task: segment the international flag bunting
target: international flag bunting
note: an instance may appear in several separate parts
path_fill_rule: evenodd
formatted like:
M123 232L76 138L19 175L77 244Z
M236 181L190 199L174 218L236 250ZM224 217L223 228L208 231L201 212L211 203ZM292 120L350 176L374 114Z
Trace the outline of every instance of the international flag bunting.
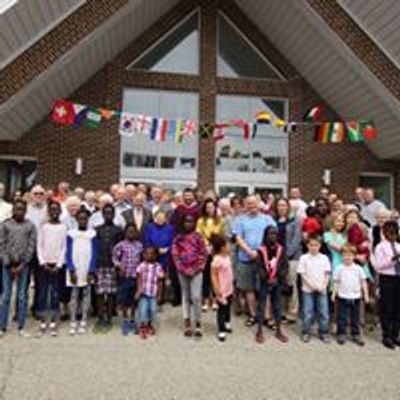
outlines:
M167 119L159 118L153 118L150 133L150 138L151 140L160 141L162 142L166 140L166 138L168 130L168 121Z
M213 138L215 142L219 141L224 139L226 134L226 129L231 125L222 123L223 124L215 124L214 127L214 131Z
M231 124L234 126L242 128L243 132L243 136L244 140L249 140L251 137L251 125L248 121L240 119L233 119L232 121L231 119Z
M153 121L153 118L150 116L140 114L136 116L136 132L145 135L150 135Z
M113 110L110 110L101 108L97 110L101 113L101 114L104 119L108 120L116 116L117 112Z
M73 125L75 120L75 113L74 104L71 102L63 100L56 100L53 106L52 113L52 119L56 122L60 124L67 125Z
M173 122L176 122L175 133L175 143L179 144L182 143L183 139L183 135L182 130L183 132L184 121L180 120L178 120Z
M346 123L347 136L349 141L353 143L357 143L364 142L364 137L362 131L362 127L361 127L359 122L355 121L351 121Z
M284 128L286 126L287 122L281 119L277 119L273 121L273 125L277 128Z
M135 115L130 113L126 113L124 111L121 115L120 123L119 128L119 132L122 136L133 137L134 134L136 130L136 122Z
M344 142L345 138L346 129L345 128L345 124L341 122L324 122L316 131L316 141L322 143L340 143Z
M268 113L263 111L264 112L258 112L256 115L256 122L259 124L267 124L267 125L271 123L271 114Z
M360 124L362 127L363 136L365 140L372 140L376 139L377 135L377 131L373 123L371 122L366 121L362 121Z
M100 112L96 109L95 108L91 108L87 111L86 116L85 125L89 127L90 128L95 128L101 125L102 116Z
M307 122L318 122L320 117L321 117L322 111L322 107L320 104L309 109L305 114L303 118L304 121Z
M190 120L185 120L184 123L183 127L182 132L183 137L190 137L194 135L196 130L196 125L194 121Z
M86 118L87 114L89 110L89 107L85 105L74 103L73 102L74 114L74 121L73 126L75 127L79 127L83 122Z
M296 132L297 128L297 124L294 122L289 122L287 123L286 123L283 129L285 133L292 133ZM319 127L316 128L319 129Z

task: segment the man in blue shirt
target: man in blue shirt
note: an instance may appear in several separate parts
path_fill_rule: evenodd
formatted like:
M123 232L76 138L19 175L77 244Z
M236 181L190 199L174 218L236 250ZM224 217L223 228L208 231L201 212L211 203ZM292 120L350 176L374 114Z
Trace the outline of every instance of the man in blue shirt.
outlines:
M256 267L257 249L261 246L265 229L271 226L277 226L272 217L260 213L258 205L258 199L254 196L248 196L245 201L245 205L246 213L238 219L235 229L236 238L236 242L239 248L237 271L237 287L245 293L250 312L250 318L246 323L247 327L255 324L255 312L256 306L255 295L256 273Z

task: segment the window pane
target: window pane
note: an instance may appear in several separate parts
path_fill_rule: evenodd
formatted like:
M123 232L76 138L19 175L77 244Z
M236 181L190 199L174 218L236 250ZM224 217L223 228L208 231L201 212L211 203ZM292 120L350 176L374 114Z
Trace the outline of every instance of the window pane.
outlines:
M235 127L229 128L225 140L218 142L216 146L217 166L217 171L224 171L246 173L287 173L288 147L288 137L282 130L270 125L258 125L256 137L248 141L244 140L242 129ZM260 111L266 111L272 114L276 118L285 118L286 114L286 102L283 100L278 100L262 99L254 97L228 96L217 96L217 120L226 121L233 119L242 119L254 122L256 113Z
M199 70L199 42L198 19L198 14L196 13L168 34L164 39L153 48L128 67L128 69L138 69L161 72L181 73L192 74L198 74Z
M282 80L281 76L272 66L245 38L224 16L218 15L218 50L217 67L219 76L236 78L240 77L273 79Z
M132 138L121 136L121 176L128 177L135 175L135 168L146 168L154 171L153 175L157 178L157 170L195 170L196 166L198 142L197 135L185 140L180 144L176 144L173 139L167 137L166 141L162 142L153 141L147 136L140 134L135 134ZM197 120L198 116L198 98L197 94L192 93L128 88L124 90L123 103L123 111L139 114L144 114L156 117L160 117L174 119L180 118Z

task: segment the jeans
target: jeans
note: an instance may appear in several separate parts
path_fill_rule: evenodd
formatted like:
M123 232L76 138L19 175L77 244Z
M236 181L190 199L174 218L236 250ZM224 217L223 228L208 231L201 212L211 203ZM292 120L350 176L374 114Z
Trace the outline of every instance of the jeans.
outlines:
M324 335L328 334L329 315L328 298L326 293L322 294L316 292L312 293L304 292L303 290L303 323L302 334L310 334L311 332L312 325L315 319L315 310L317 310L319 326L319 335Z
M91 285L81 287L75 286L72 287L71 296L70 310L71 314L71 322L74 323L77 321L77 316L79 304L79 297L81 292L81 302L80 300L82 315L81 322L86 322L87 320L90 307L91 303Z
M147 324L156 320L157 312L157 298L155 297L151 297L144 295L140 297L138 309L139 315L139 321L141 325Z
M20 274L17 279L17 295L16 299L17 305L17 319L18 329L20 330L24 328L26 318L27 296L27 290L29 271L28 266L24 266ZM7 329L9 315L9 311L12 294L13 277L8 267L2 266L2 287L3 291L2 298L2 304L0 316L0 329L4 331Z
M266 302L268 294L270 294L272 307L273 315L275 322L281 322L280 292L280 288L279 284L269 285L264 279L259 281L259 285L258 300L256 312L256 320L259 325L263 324L265 318L265 314Z
M390 339L395 340L399 338L400 324L400 276L379 275L380 295L380 316L383 339Z
M191 318L191 309L193 312L194 322L198 323L202 322L201 321L202 288L203 273L199 272L193 276L189 276L179 273L179 279L181 287L182 297L182 302L183 318L186 320Z
M47 272L44 268L40 266L36 274L39 285L37 289L38 290L37 297L37 306L36 310L39 317L40 317L44 322L49 314L51 321L55 321L57 319L59 312L60 295L59 288L59 270L54 274Z
M351 331L351 336L360 336L360 299L351 300L339 298L338 300L337 317L337 335L346 335L349 315L350 313Z
M226 300L226 304L223 304L218 301L217 320L218 331L219 333L226 332L226 324L231 322L231 310L232 296L229 296Z

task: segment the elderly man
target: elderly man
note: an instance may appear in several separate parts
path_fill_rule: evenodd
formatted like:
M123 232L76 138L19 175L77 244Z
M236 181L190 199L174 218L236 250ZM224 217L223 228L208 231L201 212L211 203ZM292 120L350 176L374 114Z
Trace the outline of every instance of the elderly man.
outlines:
M170 219L173 209L172 211L172 206L168 203L167 202L163 202L163 191L161 187L159 186L153 186L151 189L151 198L147 203L146 208L151 211L153 218L157 212L160 211L164 212L166 215L168 220Z
M99 201L99 210L93 213L89 219L89 227L94 229L104 224L104 219L102 211L105 205L109 204L113 205L114 201L113 197L110 194L106 193L100 196ZM114 215L114 224L122 228L126 225L124 219L121 215Z
M127 201L127 192L125 187L121 185L122 186L119 186L115 193L114 200L115 198L114 206L116 218L121 219L122 217L122 213L127 210L131 208L131 206Z
M183 222L186 216L189 215L193 218L196 223L200 216L200 206L196 200L195 195L193 190L189 188L184 190L182 197L183 200L182 204L178 205L173 214L171 218L171 224L175 227L176 232L180 232L183 228Z
M246 213L239 217L235 227L236 241L239 248L238 256L237 275L237 287L245 293L250 312L250 317L246 323L247 327L255 324L255 320L256 302L255 297L256 273L257 267L256 263L257 253L257 249L261 246L265 230L268 226L276 226L275 220L268 215L260 213L257 202L256 196L248 196L245 201L245 205Z
M152 216L151 212L144 207L146 198L142 192L139 192L135 197L133 201L133 207L127 210L122 213L122 217L126 224L134 224L137 230L140 234L142 236L146 227L152 220Z
M366 188L364 191L364 204L361 210L361 215L365 222L371 227L376 225L376 216L381 209L386 209L386 206L380 201L375 198L375 194L374 190L370 188Z
M30 195L31 193L31 202L27 205L26 219L30 220L34 224L37 230L47 219L48 217L47 211L46 192L44 188L40 185L35 185L31 190Z
M306 211L308 207L308 204L302 199L302 195L300 190L299 188L295 186L290 189L289 198L290 205L293 211L294 209L296 215L299 220L303 220L306 216Z
M12 216L12 206L10 203L6 202L4 198L5 194L5 186L4 184L0 182L0 223L4 221Z
M133 205L133 200L135 197L138 191L135 185L133 184L128 184L125 186L127 199L126 199L128 204L131 206Z

